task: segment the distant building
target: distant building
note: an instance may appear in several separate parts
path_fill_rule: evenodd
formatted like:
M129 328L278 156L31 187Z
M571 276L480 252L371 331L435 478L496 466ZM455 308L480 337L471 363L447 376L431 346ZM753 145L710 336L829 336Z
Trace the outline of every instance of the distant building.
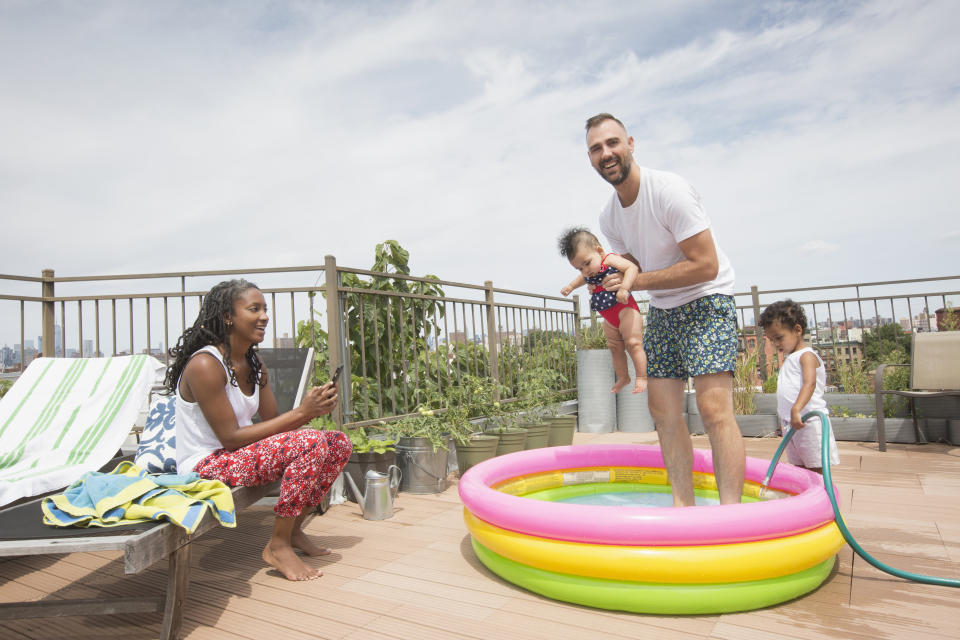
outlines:
M63 351L63 342L62 327L59 325L54 325L54 356L59 356ZM42 335L37 337L37 351L42 353L43 349L42 345L43 341Z
M281 337L276 338L276 347L285 349L296 348L296 342L295 338L291 338L288 333L284 332Z
M913 318L902 318L898 321L904 331L909 333L913 331L920 332L926 332L931 331L931 322L935 321L935 317L927 314L925 309L923 312L913 316Z

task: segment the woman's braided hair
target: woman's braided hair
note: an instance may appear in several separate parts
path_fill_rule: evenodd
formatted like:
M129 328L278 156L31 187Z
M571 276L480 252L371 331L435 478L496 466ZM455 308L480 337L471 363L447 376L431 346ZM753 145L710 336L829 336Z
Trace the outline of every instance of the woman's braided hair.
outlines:
M242 278L222 282L213 287L203 299L198 316L192 327L186 329L175 346L169 349L169 355L172 361L167 370L165 381L165 385L169 393L174 394L180 377L190 357L198 350L207 345L222 346L224 350L224 362L229 373L230 383L237 387L236 375L232 365L227 318L232 316L235 302L246 290L259 288ZM251 345L244 357L249 364L251 372L248 380L261 386L265 385L261 375L262 364L257 353L257 345Z

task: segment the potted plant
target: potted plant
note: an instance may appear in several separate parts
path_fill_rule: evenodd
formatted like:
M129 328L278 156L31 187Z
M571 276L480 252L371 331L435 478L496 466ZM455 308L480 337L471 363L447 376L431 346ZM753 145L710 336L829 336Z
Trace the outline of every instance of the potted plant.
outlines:
M448 441L450 430L435 410L421 405L415 414L406 416L390 424L390 431L397 440L395 447L397 464L402 474L400 490L415 493L440 493L446 488Z
M483 415L499 409L499 403L494 401L495 383L489 379L473 376L464 376L460 384L448 387L443 400L445 407L443 418L447 425L454 440L458 470L461 475L474 465L496 455L500 435L493 433L485 433L478 424Z
M381 435L376 433L371 436L363 426L347 430L347 434L353 446L352 453L344 470L353 480L357 487L363 487L365 483L364 477L370 469L386 474L390 465L395 464L395 450L396 440L385 434ZM347 491L346 497L351 501L358 502L352 492Z
M756 414L757 405L755 399L756 389L755 382L757 363L759 356L759 346L752 351L743 352L738 355L734 371L734 381L733 400L735 417L743 436L769 436L775 434L777 430L777 414Z
M486 422L485 432L498 435L498 443L495 455L498 456L517 451L524 450L528 431L516 424L517 416L501 412L500 402L497 402L497 413L489 417Z
M581 329L578 336L577 361L577 382L579 430L592 433L604 433L616 431L616 397L610 391L615 381L612 359L602 325L598 322Z
M524 448L529 449L564 444L571 445L576 422L576 416L559 417L559 405L557 388L562 387L566 379L559 371L543 367L536 367L524 371L518 385L518 407L524 410L517 426L527 429L528 433Z

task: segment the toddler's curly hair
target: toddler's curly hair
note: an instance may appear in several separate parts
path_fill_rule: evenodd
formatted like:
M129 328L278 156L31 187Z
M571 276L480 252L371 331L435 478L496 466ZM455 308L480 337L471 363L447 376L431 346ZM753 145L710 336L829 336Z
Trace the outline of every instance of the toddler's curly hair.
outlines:
M775 302L766 307L759 317L759 325L765 329L771 326L775 321L780 323L784 327L792 329L795 325L800 325L803 334L807 329L807 317L801 305L789 299L781 301Z

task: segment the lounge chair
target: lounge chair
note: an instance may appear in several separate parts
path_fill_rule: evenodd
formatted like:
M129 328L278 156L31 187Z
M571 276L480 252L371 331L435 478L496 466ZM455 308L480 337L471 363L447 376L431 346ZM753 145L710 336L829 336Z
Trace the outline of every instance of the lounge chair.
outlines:
M20 603L0 603L0 619L152 612L163 611L161 640L172 640L179 637L190 575L189 570L190 542L219 524L212 516L203 519L192 535L168 522L138 524L106 529L44 529L39 498L0 511L0 537L14 539L0 539L0 557L117 550L124 551L124 573L137 574L165 557L168 561L168 577L164 596L105 598L74 600L50 600ZM278 406L283 411L296 405L305 390L313 364L313 349L264 349L263 358L277 387ZM270 485L258 487L239 487L232 490L236 513L260 500L270 489ZM134 413L126 420L122 436L112 444L115 453L132 426L136 412L154 382L152 378L139 389ZM79 423L54 422L59 430L72 436ZM61 476L60 490L80 477L82 472L67 478ZM8 393L8 397L24 381L29 369ZM120 459L107 462L103 468L108 469Z
M911 364L880 364L875 371L875 384L877 427L877 438L880 451L886 451L886 436L883 405L883 396L889 394L897 395L908 398L913 423L918 442L926 442L927 438L920 427L915 405L917 399L947 396L960 396L960 331L917 332L912 337ZM903 367L910 366L910 390L883 389L883 371L888 367Z

